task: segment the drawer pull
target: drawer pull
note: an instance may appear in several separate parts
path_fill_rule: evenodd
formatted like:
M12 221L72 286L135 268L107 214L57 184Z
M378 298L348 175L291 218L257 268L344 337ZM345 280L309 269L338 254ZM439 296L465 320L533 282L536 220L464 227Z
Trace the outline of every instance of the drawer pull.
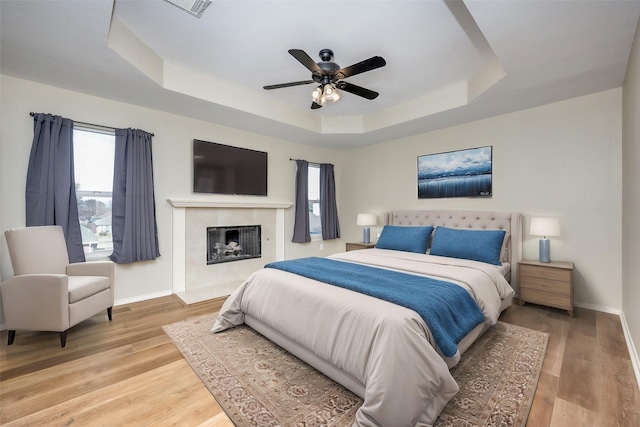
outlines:
M548 284L544 283L543 282L542 287L546 287L547 285Z

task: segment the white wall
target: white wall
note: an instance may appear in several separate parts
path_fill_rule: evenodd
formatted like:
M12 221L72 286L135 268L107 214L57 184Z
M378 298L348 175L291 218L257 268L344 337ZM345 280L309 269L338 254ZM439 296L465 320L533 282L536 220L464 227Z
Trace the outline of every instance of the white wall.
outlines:
M626 320L630 337L635 346L640 345L640 311L637 306L640 301L640 238L640 24L635 36L623 90L623 131L622 154L623 179L622 224L624 232L622 239L622 292L623 310ZM636 377L640 379L640 367L636 365ZM634 358L638 361L637 350Z
M0 77L2 141L0 148L2 156L1 165L0 229L4 230L25 225L25 209L24 196L27 166L33 135L33 119L28 112L45 112L60 115L78 121L117 127L139 128L155 134L153 141L155 191L161 256L157 260L116 266L116 301L127 301L169 293L171 289L172 265L171 240L171 208L166 199L171 198L220 197L193 194L191 180L191 142L193 138L267 151L269 155L268 201L294 201L295 162L288 161L290 157L307 159L316 162L336 163L337 154L326 150L266 137L158 111L103 99L3 75ZM287 257L318 255L339 251L345 246L343 241L324 242L324 251L319 252L319 241L301 245L291 243L293 211L293 207L286 212L285 226L288 231L285 253ZM1 278L13 275L4 237L1 242Z
M538 258L538 238L528 235L529 217L540 215L560 216L562 236L551 238L551 257L555 260L566 260L575 262L575 303L613 311L621 309L621 88L574 99L354 150L343 155L339 164L343 175L340 184L341 191L350 197L341 199L341 217L354 223L357 212L383 212L394 209L460 209L520 212L526 216L524 239L524 258ZM420 155L488 145L493 146L493 198L418 199L416 185L416 161ZM359 239L361 231L357 228L347 229L346 239ZM372 228L372 234L380 230Z
M292 244L288 235L285 250L286 257L330 254L344 249L344 241L361 241L361 228L354 224L357 212L383 212L393 209L468 209L517 211L529 217L533 215L557 215L561 217L562 236L552 239L552 259L573 261L576 265L575 301L580 304L605 309L621 309L621 238L621 141L622 89L617 89L389 142L345 152L334 152L265 137L157 111L94 97L2 75L0 88L2 95L2 185L0 226L1 230L24 225L24 183L33 130L29 111L54 113L80 121L119 127L137 127L154 133L154 160L157 208L161 256L158 260L117 267L116 299L121 301L167 293L171 288L171 210L165 199L191 197L191 139L196 138L269 151L269 200L293 202L295 166L290 157L336 164L338 203L343 239L324 243L324 251L318 242L302 245ZM493 146L494 176L494 197L487 199L452 199L418 200L416 194L416 158L420 155L485 145ZM537 238L525 235L524 255L528 258L537 258ZM1 267L2 279L12 274L3 238ZM288 209L285 228L291 233L293 209Z

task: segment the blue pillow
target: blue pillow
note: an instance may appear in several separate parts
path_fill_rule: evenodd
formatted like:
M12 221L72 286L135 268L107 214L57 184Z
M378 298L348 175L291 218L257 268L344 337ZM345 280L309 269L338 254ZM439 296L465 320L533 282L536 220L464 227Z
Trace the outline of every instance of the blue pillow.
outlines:
M409 226L392 226L386 225L383 229L379 239L374 248L384 249L388 249L419 253L426 253L430 237L433 230L432 226L417 227Z
M477 230L455 229L438 226L435 231L430 253L431 255L435 255L479 261L495 265L501 265L500 258L502 244L506 233L504 230Z

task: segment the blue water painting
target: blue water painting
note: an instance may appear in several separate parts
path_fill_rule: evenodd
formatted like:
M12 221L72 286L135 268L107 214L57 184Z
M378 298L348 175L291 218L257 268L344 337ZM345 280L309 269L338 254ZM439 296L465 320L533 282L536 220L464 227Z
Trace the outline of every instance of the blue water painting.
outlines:
M492 146L420 156L418 158L418 198L473 197L487 197L492 196Z

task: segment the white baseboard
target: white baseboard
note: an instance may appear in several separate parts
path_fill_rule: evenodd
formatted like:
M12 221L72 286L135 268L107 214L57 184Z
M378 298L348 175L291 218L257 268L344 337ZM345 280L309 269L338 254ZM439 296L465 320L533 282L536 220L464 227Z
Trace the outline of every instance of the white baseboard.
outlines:
M172 295L172 290L167 290L165 291L158 292L127 298L119 299L114 302L114 306L116 306L128 304L143 301L166 296Z
M631 335L629 330L627 321L623 311L620 314L620 318L623 331L627 345L630 357L639 389L640 387L640 359Z
M612 314L620 315L621 311L620 309L611 307L592 304L574 302L574 306L588 309L601 312Z

